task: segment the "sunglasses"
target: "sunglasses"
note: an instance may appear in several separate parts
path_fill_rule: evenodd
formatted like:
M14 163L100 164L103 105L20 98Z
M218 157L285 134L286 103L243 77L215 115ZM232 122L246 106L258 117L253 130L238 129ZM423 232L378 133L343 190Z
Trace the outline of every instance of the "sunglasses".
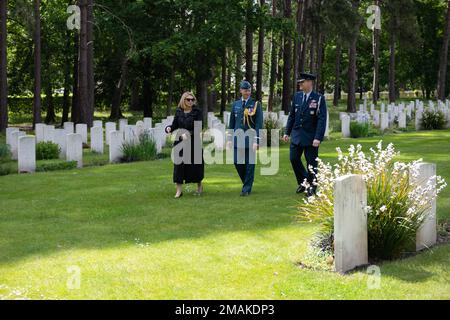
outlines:
M195 102L195 99L187 98L186 97L185 101L190 102Z

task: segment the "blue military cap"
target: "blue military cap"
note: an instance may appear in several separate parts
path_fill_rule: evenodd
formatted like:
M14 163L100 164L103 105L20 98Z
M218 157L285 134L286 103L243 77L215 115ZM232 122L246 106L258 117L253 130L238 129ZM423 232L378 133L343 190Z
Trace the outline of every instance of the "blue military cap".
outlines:
M252 87L250 83L251 82L249 82L245 80L241 82L240 85L240 89L248 90L252 89Z
M300 80L299 78L298 82L303 82L307 80L311 80L313 81L317 79L316 75L309 73L301 73L300 76Z

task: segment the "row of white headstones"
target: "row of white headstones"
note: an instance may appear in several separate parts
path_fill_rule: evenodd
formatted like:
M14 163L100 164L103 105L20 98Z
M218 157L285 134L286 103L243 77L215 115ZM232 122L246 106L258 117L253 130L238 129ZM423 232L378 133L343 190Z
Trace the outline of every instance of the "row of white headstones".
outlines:
M415 129L418 131L422 129L422 125L423 113L427 110L435 112L440 110L444 115L447 122L447 127L450 128L450 100L444 101L446 102L438 101L437 106L433 101L429 101L428 106L424 105L423 101L418 100L412 101L409 104L401 103L397 105L393 104L385 105L386 104L381 104L380 110L377 110L374 104L371 104L369 111L367 101L359 106L359 111L356 113L350 113L341 112L340 115L342 135L345 139L351 137L350 126L351 121L356 121L359 123L370 123L377 127L382 131L392 128L394 128L396 122L399 129L406 129L409 121L414 121Z
M103 128L103 121L95 121L88 136L88 126L85 124L75 124L72 122L65 122L62 129L56 129L55 126L43 124L36 124L34 136L29 135L17 128L9 127L6 131L6 142L10 147L12 158L18 161L18 173L33 173L36 169L36 144L42 142L51 142L57 144L60 150L60 158L69 161L76 161L78 169L83 167L83 144L87 144L90 136L90 148L92 152L103 154L105 144L109 146L109 159L110 163L118 163L123 156L123 150L122 148L124 143L133 144L138 143L140 136L145 132L155 141L158 153L160 153L165 145L166 141L165 127L172 124L173 117L168 117L160 123L157 123L153 129L152 124L152 118L145 118L134 125L129 125L127 119L123 119L119 120L119 126L118 130L115 122L107 122Z

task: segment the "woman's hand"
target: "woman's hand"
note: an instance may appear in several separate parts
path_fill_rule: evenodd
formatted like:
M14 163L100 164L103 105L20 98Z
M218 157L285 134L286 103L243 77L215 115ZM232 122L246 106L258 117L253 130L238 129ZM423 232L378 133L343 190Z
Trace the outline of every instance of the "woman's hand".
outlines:
M167 134L170 134L172 130L171 127L166 127L166 130L165 130Z

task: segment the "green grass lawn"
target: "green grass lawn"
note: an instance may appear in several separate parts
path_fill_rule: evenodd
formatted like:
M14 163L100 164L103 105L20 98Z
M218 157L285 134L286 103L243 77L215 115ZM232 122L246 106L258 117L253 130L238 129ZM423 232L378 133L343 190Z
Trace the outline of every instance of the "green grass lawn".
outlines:
M233 166L219 165L206 167L205 194L200 198L192 196L195 186L191 186L183 199L173 200L172 165L169 159L141 163L95 167L78 170L0 177L0 298L89 299L392 299L450 299L450 246L440 246L414 257L381 265L381 289L370 290L367 285L368 275L362 271L343 276L330 272L301 269L297 265L305 255L310 239L319 226L295 221L296 207L302 198L295 194L296 184L288 159L288 149L285 145L281 151L280 172L275 176L257 176L253 196L244 199L239 197L240 183ZM423 159L437 164L438 172L450 183L450 131L392 134L383 138L385 142L394 142L404 160ZM367 147L375 145L381 138L351 140L334 138L323 145L321 155L326 161L333 161L336 155L335 148L359 142ZM443 192L438 202L439 220L450 218L450 187ZM67 282L71 274L66 270L72 266L80 267L81 287L77 290L68 289Z

